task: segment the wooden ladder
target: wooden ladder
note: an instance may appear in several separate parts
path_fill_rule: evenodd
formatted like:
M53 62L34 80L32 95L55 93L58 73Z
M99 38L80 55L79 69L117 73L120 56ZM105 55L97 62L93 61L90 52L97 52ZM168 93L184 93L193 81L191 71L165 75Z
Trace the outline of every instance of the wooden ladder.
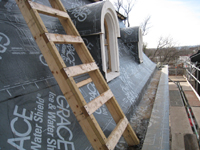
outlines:
M45 59L61 90L71 108L79 123L87 137L94 149L109 150L115 149L114 148L122 135L130 146L139 144L139 140L117 102L114 96L103 77L91 55L74 25L60 0L48 0L53 8L49 7L27 0L16 0L16 1L27 24ZM104 103L110 112L117 125L107 139L98 123L93 115L94 112L103 105ZM67 67L61 57L54 43L65 44L73 44L73 45L83 64L71 67ZM39 13L55 17L58 17L67 35L48 33L48 32L39 14ZM79 89L81 87L91 82L93 82L101 95L88 103L87 104ZM72 77L87 73L91 77L86 80L76 83Z

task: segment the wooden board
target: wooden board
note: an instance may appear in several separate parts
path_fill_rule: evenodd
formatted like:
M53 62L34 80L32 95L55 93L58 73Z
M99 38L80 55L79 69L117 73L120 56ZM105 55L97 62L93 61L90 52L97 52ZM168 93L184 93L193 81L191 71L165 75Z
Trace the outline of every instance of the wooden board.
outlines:
M68 18L69 18L69 16L66 12L60 11L56 9L48 7L44 5L41 5L41 4L30 1L29 3L33 9L35 9L40 13L55 17Z
M84 64L70 67L64 68L64 70L66 73L68 77L72 77L87 73L98 69L98 67L95 62L92 63Z
M107 146L109 150L111 149L115 149L114 148L117 143L118 140L119 142L119 139L123 133L126 127L127 127L128 121L126 118L122 118L124 119L121 119L115 128L110 135L107 140L106 145Z
M83 41L81 37L79 36L65 35L60 34L46 33L46 35L49 41L51 41L55 43L62 44L70 44L79 43L83 43Z
M112 97L114 96L112 92L110 91L112 90L109 90L103 93L99 96L93 100L88 103L88 104L84 106L88 114L91 115L93 113L104 104Z
M176 81L182 82L186 82L186 79L182 76L169 76L170 79L175 82Z
M190 125L188 117L186 112L185 107L170 107L170 114L171 128L171 132L172 134L177 133L191 133L191 134L193 133Z
M192 89L190 85L186 82L180 82L180 86L181 85L183 90L186 91L192 91Z
M199 100L193 91L184 91L186 97L190 106L193 107L200 107L200 101Z
M81 81L77 83L77 87L79 87L79 88L87 84L92 82L92 80L93 79L89 78L88 79Z
M185 150L184 139L184 133L172 133L171 139L172 141L171 146L171 150Z
M185 134L184 136L184 140L185 150L199 150L199 148L196 136L195 134Z
M177 90L178 92L178 88L176 84L172 82L169 82L168 84L169 86L169 90Z
M200 126L200 107L192 107L192 110L193 112L198 125Z
M179 133L174 133L176 134L172 134L172 141L171 150L199 150L197 139L195 134L191 134Z

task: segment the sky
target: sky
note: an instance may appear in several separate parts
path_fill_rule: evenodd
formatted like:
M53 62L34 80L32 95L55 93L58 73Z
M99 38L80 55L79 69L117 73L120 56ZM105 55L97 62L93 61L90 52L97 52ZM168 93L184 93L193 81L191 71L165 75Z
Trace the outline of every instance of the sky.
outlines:
M147 48L156 48L158 41L160 37L168 37L173 38L173 40L176 44L176 46L185 46L200 45L200 0L137 0L137 1L130 14L130 22L131 26L140 26L147 16L151 16L149 23L149 27L150 27L149 31L147 35L143 37L143 41L147 43ZM112 3L115 0L111 0Z

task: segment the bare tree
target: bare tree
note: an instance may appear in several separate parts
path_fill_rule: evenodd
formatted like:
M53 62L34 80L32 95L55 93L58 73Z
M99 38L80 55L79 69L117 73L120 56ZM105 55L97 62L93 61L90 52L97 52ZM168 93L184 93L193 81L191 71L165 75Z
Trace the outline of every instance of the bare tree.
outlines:
M173 46L172 45L172 43L173 39L169 37L163 37L161 36L158 41L157 47L152 57L154 58L160 50L165 48Z
M120 7L121 9L123 5L123 0L116 0L118 1L114 2L114 4L118 12L120 11Z
M168 64L169 62L174 60L179 56L180 52L175 46L176 44L172 38L170 37L162 37L162 35L159 39L157 47L154 52L151 58L154 62L158 62L157 61L161 62L165 64Z
M122 5L122 7L124 11L127 18L126 20L129 28L130 26L129 18L129 14L132 10L132 9L136 2L136 0L126 0L126 4L124 5Z
M147 35L149 30L151 27L149 25L149 21L150 23L151 16L147 16L144 21L145 22L141 23L140 28L141 26L142 34L143 36Z
M136 2L136 0L115 0L114 4L117 10L117 11L121 13L120 10L122 7L123 11L123 15L127 16L126 17L126 20L125 25L127 21L128 27L130 27L129 16L129 15L132 10L132 9Z

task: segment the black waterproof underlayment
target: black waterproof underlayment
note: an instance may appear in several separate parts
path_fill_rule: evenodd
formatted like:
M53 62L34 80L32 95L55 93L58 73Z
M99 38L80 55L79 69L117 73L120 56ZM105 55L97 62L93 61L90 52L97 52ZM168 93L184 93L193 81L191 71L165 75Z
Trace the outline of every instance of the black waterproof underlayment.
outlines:
M139 63L140 61L138 55L139 55L138 50L139 34L139 32L140 28L138 27L129 27L127 28L121 28L120 30L121 38L125 44L131 51L134 56L136 61Z
M14 0L0 0L0 150L7 150L23 149L31 150L54 150L58 149L67 150L91 150L92 148L70 108L67 102L61 92L59 87L47 65L18 8ZM130 48L126 46L122 39L118 39L119 48L120 70L120 76L112 80L108 84L122 109L130 121L131 116L135 110L136 104L140 99L149 80L155 69L155 65L143 53L143 64L138 63ZM105 105L104 105L93 114L107 137L116 125ZM99 35L83 37L85 43L95 60L101 71L101 53ZM67 66L71 66L81 64L81 62L77 55L73 46L57 44L58 49ZM56 18L41 15L49 32L58 33L64 33L62 27ZM99 95L93 83L91 83L79 89L88 103ZM70 9L91 3L89 0L62 0L66 9ZM75 17L81 19L88 16L87 12L94 12L93 7L87 7L88 10L84 9L83 11L74 12ZM47 0L33 0L36 2L50 6ZM87 75L75 78L76 82L88 77ZM123 141L116 146L117 149L124 149L120 147ZM83 23L84 26L88 25Z

